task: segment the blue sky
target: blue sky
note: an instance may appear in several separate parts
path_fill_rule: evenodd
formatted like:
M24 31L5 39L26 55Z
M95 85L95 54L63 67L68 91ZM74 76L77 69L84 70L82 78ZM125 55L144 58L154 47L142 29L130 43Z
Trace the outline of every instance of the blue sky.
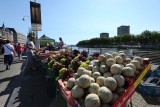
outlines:
M117 27L124 25L129 25L131 34L139 34L145 30L156 31L160 31L160 5L159 7L160 1L158 0L37 0L35 1L41 4L42 31L38 31L38 38L44 34L45 34L51 38L55 39L57 42L59 37L62 37L66 44L75 44L82 40L85 40L97 37L99 37L100 33L105 32L109 33L109 36L112 37L117 35ZM26 35L31 27L30 19L30 0L1 0L0 7L1 12L0 19L0 24L2 25L4 21L5 27L12 27L16 29ZM27 15L29 17L25 17L25 21L22 21L22 18Z

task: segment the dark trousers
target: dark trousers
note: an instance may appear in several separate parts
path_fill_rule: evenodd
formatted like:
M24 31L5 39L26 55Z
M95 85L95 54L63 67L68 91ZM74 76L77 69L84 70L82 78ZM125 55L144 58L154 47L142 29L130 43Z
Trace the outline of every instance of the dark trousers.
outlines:
M13 61L13 55L4 55L4 64L6 64L11 65Z

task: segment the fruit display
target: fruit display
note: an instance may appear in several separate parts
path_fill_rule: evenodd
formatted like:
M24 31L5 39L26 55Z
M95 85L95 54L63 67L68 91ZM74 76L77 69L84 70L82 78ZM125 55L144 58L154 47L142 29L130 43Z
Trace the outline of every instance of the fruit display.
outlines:
M140 77L141 80L145 74L143 72L143 76L139 76L143 71L149 69L149 65L146 69L147 64L143 64L143 58L139 57L136 57L132 59L127 57L125 53L122 51L118 51L120 52L114 52L110 54L106 53L97 55L94 60L90 60L90 62L86 63L86 66L81 66L82 62L78 60L81 58L77 57L82 55L77 55L71 62L72 65L74 60L75 61L77 62L73 64L76 64L80 66L75 69L74 70L74 76L69 79L68 82L66 79L67 85L65 82L65 87L62 88L65 90L70 91L70 96L69 94L68 99L70 99L72 103L75 101L77 101L80 106L83 107L103 107L105 104L107 107L112 106L114 106L121 97L124 97L124 93L128 93L131 94L134 92L133 90L133 82L136 82L134 84L135 88L139 82L135 80L139 77ZM72 106L77 107L75 104L78 104L76 103L75 102ZM74 65L70 66L69 64L69 68L70 68ZM133 92L129 92L129 90L132 90ZM123 104L124 106L124 100L123 102L122 106ZM87 60L83 60L83 62L85 61ZM128 96L126 100L128 100ZM81 63L76 63L79 62Z

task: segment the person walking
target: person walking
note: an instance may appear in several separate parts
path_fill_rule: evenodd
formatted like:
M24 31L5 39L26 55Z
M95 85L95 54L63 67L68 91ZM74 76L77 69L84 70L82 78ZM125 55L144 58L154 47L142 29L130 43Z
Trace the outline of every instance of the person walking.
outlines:
M21 44L19 42L16 48L16 52L18 53L19 60L22 60L22 56L23 48Z
M35 56L34 52L36 51L36 48L33 41L34 39L33 33L31 31L28 35L28 39L26 43L26 50L27 60L27 64L30 70L36 70L35 65L36 61L35 63L35 57L33 56Z
M14 47L9 40L6 40L6 41L3 46L4 48L4 63L6 66L6 70L10 69L12 63L15 56L16 56L16 52L14 48Z

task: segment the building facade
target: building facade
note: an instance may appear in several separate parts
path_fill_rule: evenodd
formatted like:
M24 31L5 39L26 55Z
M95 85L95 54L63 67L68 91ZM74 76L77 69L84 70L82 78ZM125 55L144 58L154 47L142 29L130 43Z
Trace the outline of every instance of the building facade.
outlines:
M108 37L109 39L109 33L100 33L100 38Z
M17 45L18 43L25 44L27 39L27 37L23 34L19 32L13 28L5 28L4 23L1 28L0 26L0 38L1 42L3 40L8 40L12 41L14 45Z
M130 26L123 26L125 25L118 27L117 30L117 35L130 34Z

